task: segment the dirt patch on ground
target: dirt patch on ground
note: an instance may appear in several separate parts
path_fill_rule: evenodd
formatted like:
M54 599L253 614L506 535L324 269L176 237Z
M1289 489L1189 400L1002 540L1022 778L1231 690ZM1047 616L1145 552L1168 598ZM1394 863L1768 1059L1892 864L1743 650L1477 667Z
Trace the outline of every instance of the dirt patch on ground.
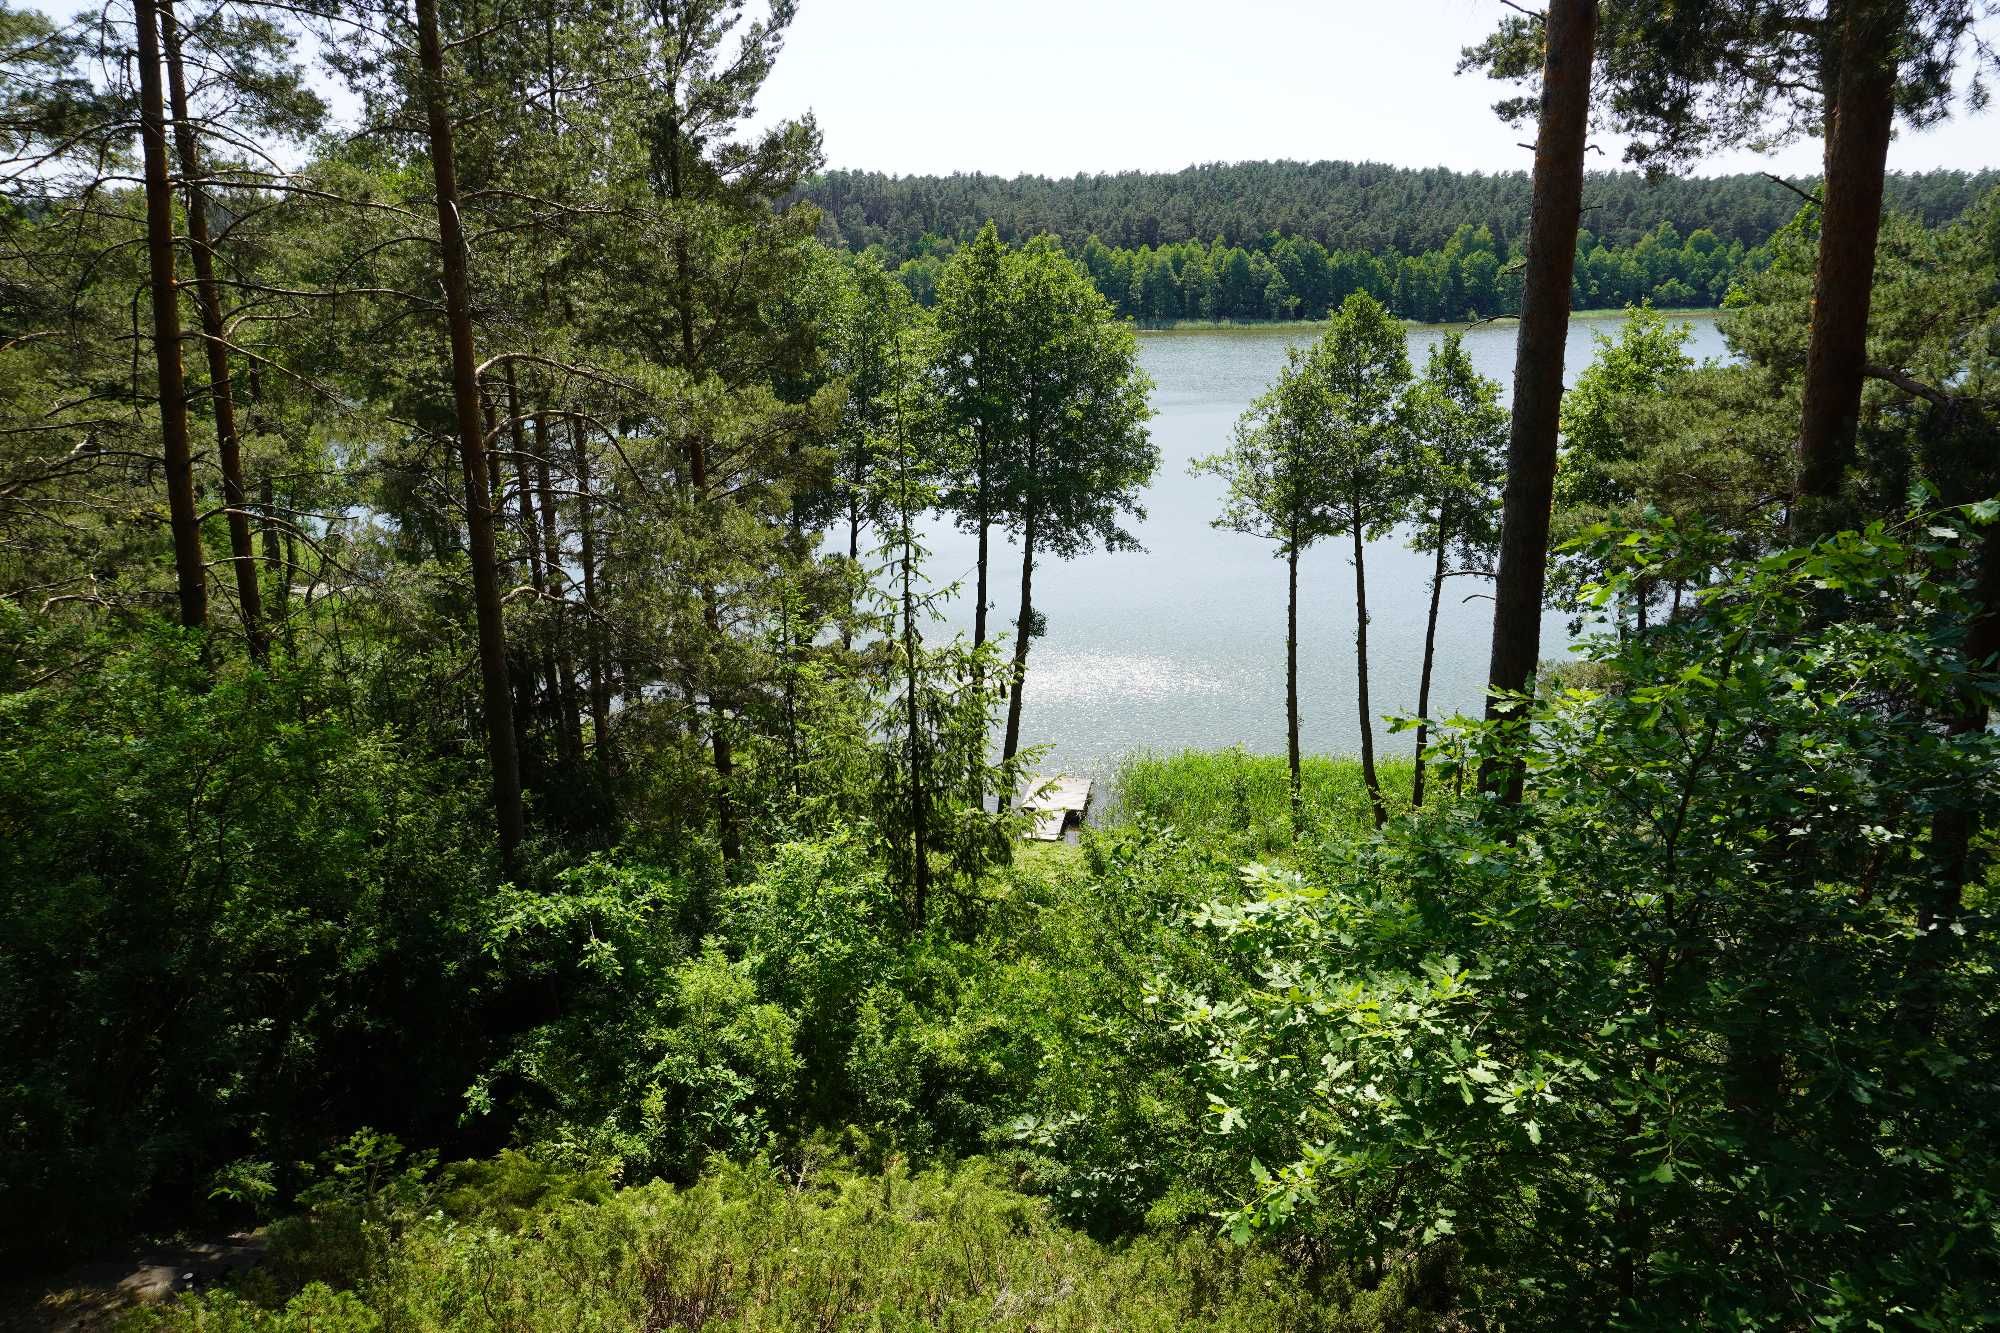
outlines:
M0 1329L8 1333L81 1333L106 1327L117 1314L137 1306L158 1303L179 1292L219 1284L261 1261L266 1243L261 1233L237 1233L219 1240L197 1241L179 1240L135 1246L121 1254L82 1264L49 1277L0 1289Z

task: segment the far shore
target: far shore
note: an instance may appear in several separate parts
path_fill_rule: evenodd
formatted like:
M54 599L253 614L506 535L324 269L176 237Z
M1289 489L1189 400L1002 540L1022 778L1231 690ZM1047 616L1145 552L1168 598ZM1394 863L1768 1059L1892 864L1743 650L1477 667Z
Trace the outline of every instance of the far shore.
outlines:
M1317 329L1325 325L1325 320L1179 320L1164 322L1136 322L1135 327L1141 333L1252 332ZM1403 320L1406 330L1461 330L1485 323L1513 323L1518 316L1506 315L1478 321L1458 321L1435 323ZM1714 318L1724 312L1719 307L1661 308L1656 312L1672 319ZM1621 317L1627 313L1627 307L1572 311L1571 318L1585 320Z

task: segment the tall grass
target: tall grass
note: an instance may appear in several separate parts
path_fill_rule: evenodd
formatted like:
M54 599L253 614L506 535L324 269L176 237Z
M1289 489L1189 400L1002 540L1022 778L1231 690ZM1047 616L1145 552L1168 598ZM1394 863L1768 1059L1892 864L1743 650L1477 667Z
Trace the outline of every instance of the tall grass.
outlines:
M1100 824L1151 822L1170 824L1184 834L1212 839L1234 853L1257 857L1281 852L1290 845L1288 774L1284 756L1253 755L1237 748L1219 751L1187 751L1174 755L1140 754L1127 759L1117 772ZM1307 831L1320 839L1363 834L1371 828L1368 800L1358 759L1314 756L1302 760L1301 787ZM1407 809L1414 772L1413 763L1402 758L1378 761L1378 773L1391 813Z

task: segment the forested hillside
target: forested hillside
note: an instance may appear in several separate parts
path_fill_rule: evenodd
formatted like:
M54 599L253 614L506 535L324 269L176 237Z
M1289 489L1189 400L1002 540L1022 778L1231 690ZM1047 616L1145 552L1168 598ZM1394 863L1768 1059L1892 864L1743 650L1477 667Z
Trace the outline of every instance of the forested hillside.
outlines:
M1073 177L897 176L877 172L829 171L810 178L797 193L823 210L828 238L855 250L879 245L897 262L927 251L927 237L963 241L991 218L1009 244L1048 231L1076 247L1093 234L1108 246L1130 249L1220 238L1232 246L1261 247L1278 235L1313 240L1332 250L1410 254L1442 250L1462 225L1487 228L1498 243L1511 247L1523 237L1530 197L1527 172L1460 173L1442 168L1407 169L1366 161L1212 163L1172 173L1134 172ZM1682 236L1707 228L1723 242L1756 247L1796 213L1801 198L1763 175L1667 176L1653 181L1633 171L1593 171L1587 176L1585 225L1609 247L1631 246L1665 222ZM1890 174L1887 203L1934 226L1957 216L2000 180L2000 171Z
M1136 173L1078 178L890 177L875 173L833 172L812 178L797 194L822 209L821 235L833 244L881 251L919 301L930 303L943 261L989 219L1004 243L1052 233L1080 256L1099 290L1121 315L1141 321L1323 319L1353 291L1366 291L1404 319L1435 323L1513 314L1520 308L1519 251L1529 198L1526 175L1402 170L1364 162L1218 164L1171 174ZM1762 175L1649 179L1631 171L1589 175L1571 299L1576 309L1613 309L1644 302L1663 308L1721 306L1733 286L1766 263L1769 238L1796 216L1812 181L1787 186ZM1937 172L1889 177L1888 204L1934 226L1956 219L2000 178L2000 172Z
M1473 320L1518 313L1521 294L1519 257L1486 228L1461 225L1441 249L1413 255L1328 250L1315 240L1281 237L1248 247L1194 240L1132 250L1106 246L1093 234L1076 254L1101 295L1119 315L1156 326L1181 321L1324 319L1353 293L1364 292L1404 319L1429 323ZM1723 241L1705 227L1683 237L1665 222L1630 246L1608 247L1587 230L1579 233L1571 302L1575 309L1616 309L1643 303L1662 308L1720 307L1734 287L1769 262L1768 248ZM953 246L942 243L896 268L897 275L919 302L930 304Z

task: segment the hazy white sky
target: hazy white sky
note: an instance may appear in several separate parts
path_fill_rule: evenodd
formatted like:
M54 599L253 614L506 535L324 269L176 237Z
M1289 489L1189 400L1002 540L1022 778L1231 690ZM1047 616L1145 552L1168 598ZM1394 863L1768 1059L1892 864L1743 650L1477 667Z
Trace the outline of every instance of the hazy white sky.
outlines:
M1003 174L1175 169L1201 161L1257 159L1362 159L1467 170L1525 169L1532 157L1489 109L1508 87L1454 71L1461 48L1485 35L1505 11L1497 0L1055 0L801 0L799 15L760 106L764 117L817 113L830 165L915 174L978 170ZM2000 167L2000 115L1989 113L1899 137L1890 154L1893 169ZM1734 153L1704 165L1703 172L1769 169L1804 174L1818 171L1819 147L1807 142L1770 159ZM1623 144L1600 138L1606 153L1592 164L1616 165Z
M1348 159L1485 171L1526 169L1532 156L1489 108L1512 87L1454 72L1462 48L1486 35L1505 12L1499 0L901 0L802 0L789 40L760 102L761 121L816 112L831 166L916 174L982 171L1007 175L1176 169L1200 162L1264 159ZM2000 113L1956 117L1921 134L1899 133L1889 163L1895 170L2000 168ZM1757 170L1816 175L1821 157L1816 140L1774 154L1725 153L1702 165L1702 174ZM33 6L64 15L98 7L105 0L27 0ZM1600 135L1592 166L1619 166L1623 143ZM1984 35L2000 45L2000 21L1988 20Z

